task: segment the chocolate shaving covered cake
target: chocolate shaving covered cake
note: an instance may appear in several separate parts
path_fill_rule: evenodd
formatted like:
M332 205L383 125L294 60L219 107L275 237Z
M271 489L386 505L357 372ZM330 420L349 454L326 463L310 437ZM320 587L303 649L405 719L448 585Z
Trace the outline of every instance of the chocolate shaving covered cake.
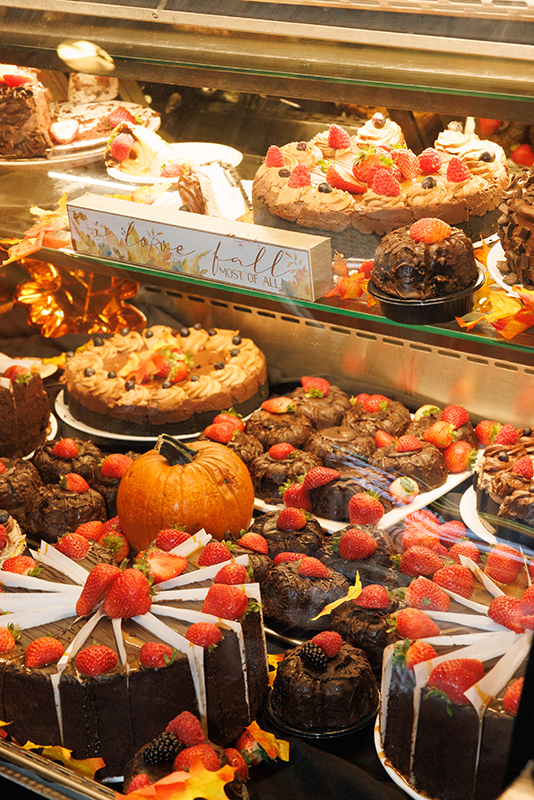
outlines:
M338 387L330 384L324 379L303 378L302 381L307 385L298 388L289 394L298 411L308 417L316 430L333 427L341 424L345 412L352 406L349 395ZM314 388L314 381L322 388Z
M349 501L357 493L372 492L380 501L386 512L395 507L389 494L389 488L392 478L381 469L361 461L360 466L356 465L339 469L340 476L327 484L309 490L314 514L334 521L349 522Z
M325 534L318 521L311 516L307 517L305 525L297 530L288 528L284 529L278 526L279 515L285 512L276 510L268 512L256 518L251 524L249 531L260 534L267 540L270 558L274 559L277 554L284 552L296 552L311 556L315 555L316 551L322 546Z
M12 85L5 81L0 82L0 154L3 158L12 159L44 157L53 144L49 133L51 121L49 108L52 94L37 80L37 73L33 70L22 69L8 65L0 65L0 74L16 74L20 83Z
M256 437L265 449L269 449L272 445L286 442L298 449L303 447L314 429L310 419L304 414L292 409L287 413L272 413L262 408L254 411L246 423L245 432Z
M26 523L26 532L36 538L48 542L55 543L64 533L75 531L77 527L83 523L94 520L99 520L103 522L108 518L104 499L100 493L88 487L82 492L71 490L58 485L47 484L40 487L33 497Z
M343 420L343 426L350 426L359 431L374 432L381 429L393 436L399 436L404 433L411 421L410 411L399 401L388 398L382 395L375 394L373 395L360 395L356 398L351 407L346 413ZM360 423L367 423L365 428L361 427ZM359 400L360 396L364 398Z
M36 469L31 462L21 459L8 459L4 458L0 462L5 469L0 468L0 508L7 510L12 517L25 528L32 505L35 496L42 485L42 481Z
M0 458L19 457L29 454L45 441L50 421L50 412L48 400L39 371L23 368L23 372L15 372L10 375L10 367L0 377Z
M100 460L103 458L101 450L91 441L78 438L66 439L68 440L56 439L46 443L36 450L31 460L39 473L44 483L58 483L61 477L69 473L76 473L80 475L89 483L93 480ZM57 447L58 443L65 441L70 443L72 457L61 456L61 446Z
M530 168L512 176L511 180L500 207L502 214L498 221L499 235L505 255L507 272L505 279L507 283L520 283L531 289L534 284L534 169Z

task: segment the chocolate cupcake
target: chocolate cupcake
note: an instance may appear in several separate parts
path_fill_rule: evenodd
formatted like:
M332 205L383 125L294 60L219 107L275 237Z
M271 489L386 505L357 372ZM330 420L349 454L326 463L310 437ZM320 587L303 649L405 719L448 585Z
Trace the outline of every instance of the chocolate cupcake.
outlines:
M351 408L351 401L349 395L337 386L327 385L328 393L323 395L322 393L314 394L308 389L299 387L288 395L294 403L298 412L308 417L315 429L320 430L340 425L345 413Z
M322 545L326 534L317 520L310 516L307 517L306 524L301 530L283 530L276 525L281 512L277 510L266 513L255 519L249 529L252 532L260 533L266 539L269 549L269 557L274 559L277 554L284 552L299 552L313 557Z
M381 502L386 512L391 510L394 506L388 491L392 479L384 471L371 466L362 460L360 467L355 467L339 469L340 477L322 486L309 490L314 514L335 521L350 522L348 504L353 495L362 492L373 492Z
M413 420L405 431L405 435L412 435L422 440L424 432L433 424L441 420L441 410L436 408L436 411L423 415L417 420ZM479 443L474 431L473 424L469 421L455 430L454 441L466 441L477 449Z
M360 648L365 652L374 671L379 674L382 666L383 651L387 645L397 640L398 635L391 631L390 616L404 604L397 598L392 598L389 606L382 608L368 608L359 606L350 600L336 607L329 616L330 628L340 634L344 640L356 647Z
M273 559L268 555L256 552L248 548L244 547L236 542L225 540L224 543L228 546L233 558L242 555L248 555L248 565L247 570L250 575L250 580L261 584L265 578L269 569L273 566Z
M399 552L392 539L388 533L372 525L365 525L353 526L349 525L336 533L325 541L321 549L317 552L316 557L329 568L339 572L353 585L358 574L362 585L381 583L389 587L393 588L397 585L398 571L394 569L392 560ZM339 543L343 534L354 529L362 530L371 536L376 544L376 550L369 556L362 558L348 558L341 555L339 549Z
M256 497L280 503L281 499L279 490L286 481L295 482L314 467L321 465L321 459L312 453L300 450L293 450L287 457L281 459L273 458L268 451L257 457L249 466L250 473L254 487Z
M384 402L376 405L383 406L373 410L367 410L365 402L357 402L346 413L341 424L356 427L358 423L366 421L370 422L374 425L376 430L383 430L395 437L397 437L403 434L411 422L411 416L409 411L403 404L398 401L384 398ZM373 395L370 397L377 397Z
M323 429L312 434L305 445L305 449L317 455L326 467L337 469L344 466L350 466L353 459L367 459L375 452L376 446L373 433L368 430L346 426L337 426Z
M37 538L54 544L64 533L73 531L84 522L95 520L105 521L107 517L104 499L96 490L89 488L82 493L65 489L58 485L48 484L40 487L34 495L26 526L27 532Z
M117 516L117 510L116 501L118 489L122 478L106 476L102 474L102 462L99 462L95 468L93 476L90 482L91 487L100 493L103 497L105 502L107 515L110 518ZM130 451L124 455L133 461L140 455Z
M447 478L448 472L442 452L434 445L422 440L422 448L401 452L397 452L395 443L378 449L370 460L372 465L395 476L407 476L413 478L417 483L422 492L443 485Z
M61 440L57 439L46 443L37 449L31 460L45 483L56 484L63 475L74 472L82 476L88 483L92 482L95 472L102 457L102 452L93 442L75 438L71 441L76 443L77 454L70 458L63 457L52 452L55 447Z
M34 497L42 485L42 481L35 467L28 461L16 458L5 458L0 461L6 469L0 475L0 508L5 510L25 529Z
M302 449L314 429L309 418L303 414L296 411L285 413L271 413L262 409L258 409L251 415L246 424L245 433L256 437L260 441L265 451L275 444L286 442L290 443L297 449Z

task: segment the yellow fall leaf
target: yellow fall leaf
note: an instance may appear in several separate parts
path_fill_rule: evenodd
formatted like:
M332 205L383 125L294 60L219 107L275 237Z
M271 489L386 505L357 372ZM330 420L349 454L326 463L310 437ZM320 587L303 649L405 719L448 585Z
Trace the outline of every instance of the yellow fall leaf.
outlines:
M268 665L273 668L268 672L269 684L270 688L273 684L274 680L276 676L278 666L283 659L285 654L268 654Z
M180 800L195 800L200 797L212 800L229 800L224 790L225 785L233 780L236 768L227 764L217 771L207 771L202 762L200 756L196 755L192 759L189 772L175 772L170 774L150 785L129 793L128 798L132 800ZM124 796L117 792L115 796L117 800L121 800Z
M72 756L72 751L60 746L43 746L27 741L21 749L30 750L40 749L42 756L61 763L78 774L93 779L96 772L105 766L105 761L100 758L74 759Z
M272 734L262 730L254 720L247 728L257 742L265 751L270 758L279 758L284 761L289 761L289 743L284 740L278 739Z
M358 573L357 572L354 586L349 587L347 595L325 606L321 612L312 619L316 620L325 615L330 614L332 610L349 600L352 600L359 596L362 590L362 584Z

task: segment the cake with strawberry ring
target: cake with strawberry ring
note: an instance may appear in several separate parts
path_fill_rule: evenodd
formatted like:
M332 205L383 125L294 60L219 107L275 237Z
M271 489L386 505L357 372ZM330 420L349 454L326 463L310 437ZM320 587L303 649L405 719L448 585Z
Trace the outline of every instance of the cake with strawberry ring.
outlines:
M412 300L429 300L449 295L468 288L476 283L478 275L472 242L463 232L436 218L422 218L408 227L403 227L386 234L376 249L371 277L374 287L392 298Z
M7 458L27 456L45 441L50 426L50 408L37 363L31 368L0 356L0 458Z
M252 340L242 337L238 331L214 328L205 330L198 324L177 330L166 326L154 326L139 332L126 328L109 338L99 334L66 361L63 377L65 400L72 415L77 419L100 430L139 435L156 435L163 431L171 435L200 431L212 422L218 411L231 408L244 416L258 407L267 394L267 377L265 357Z
M402 435L411 422L410 410L399 401L380 394L373 394L361 393L351 400L352 406L345 414L342 425L352 427L359 431L367 433L371 432L375 434L377 430L382 430L394 437Z
M209 535L186 536L171 552L159 549L154 543L133 567L122 569L96 544L85 540L86 552L42 543L39 549L7 560L1 569L3 621L0 627L0 718L10 721L8 736L22 745L28 740L43 745L61 745L72 751L74 759L100 758L104 761L96 779L123 774L125 766L138 749L159 735L176 716L185 710L199 717L203 734L224 748L234 741L255 716L267 687L267 663L258 584L233 585L215 582L223 564L196 569L187 558L208 543ZM246 569L247 556L235 560Z
M405 146L400 128L379 113L364 125L364 135L351 136L340 126L335 124L308 142L294 142L281 147L271 146L255 177L252 191L254 223L330 237L333 252L343 253L345 257L371 257L384 234L409 225L422 217L436 217L459 227L474 240L495 232L502 194L508 183L505 153L499 145L459 131L460 123L452 123L434 145L417 155Z

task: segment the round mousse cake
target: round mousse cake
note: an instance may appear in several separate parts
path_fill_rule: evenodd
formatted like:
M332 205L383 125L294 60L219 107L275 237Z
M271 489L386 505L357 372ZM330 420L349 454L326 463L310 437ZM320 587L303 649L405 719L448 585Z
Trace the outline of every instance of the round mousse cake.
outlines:
M446 296L474 285L478 275L472 243L462 231L436 219L420 220L412 226L399 229L387 234L382 240L375 253L373 269L371 275L374 286L382 292L394 298L414 300L427 300Z
M71 413L76 419L100 430L137 435L158 435L161 431L173 435L200 431L211 423L217 412L232 407L242 415L250 414L265 399L267 392L266 358L252 340L241 337L238 331L214 328L207 331L196 325L177 330L166 326L154 326L141 332L125 329L109 338L97 335L75 355L67 359L63 378L65 399Z
M333 250L349 256L371 257L384 234L425 217L437 217L460 227L470 236L476 238L496 232L500 201L508 180L504 150L497 144L463 132L461 124L456 122L439 136L434 146L417 155L406 148L402 132L398 125L378 113L353 136L336 124L307 142L293 142L280 148L272 146L255 177L252 191L254 222L258 224L330 237Z

